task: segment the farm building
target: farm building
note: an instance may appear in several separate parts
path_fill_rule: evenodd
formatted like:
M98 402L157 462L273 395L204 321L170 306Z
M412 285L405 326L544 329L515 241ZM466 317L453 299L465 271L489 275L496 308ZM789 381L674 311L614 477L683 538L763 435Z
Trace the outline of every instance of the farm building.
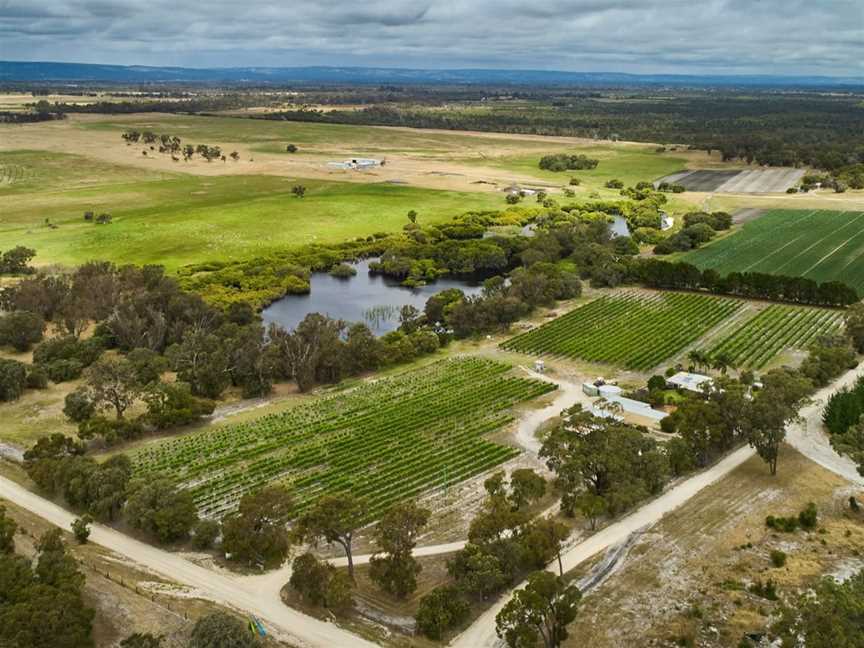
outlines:
M617 396L612 398L606 398L610 402L617 403L624 412L656 422L660 421L669 415L667 412L654 409L649 403L638 401L621 396Z
M701 393L703 390L703 385L711 386L714 382L709 376L681 371L668 378L667 383L673 387Z
M339 162L328 162L326 166L336 169L351 170L349 169L359 170L372 168L383 165L383 160L365 158L353 158Z
M508 194L526 196L534 195L540 190L536 189L522 187L518 185L511 185L501 190Z

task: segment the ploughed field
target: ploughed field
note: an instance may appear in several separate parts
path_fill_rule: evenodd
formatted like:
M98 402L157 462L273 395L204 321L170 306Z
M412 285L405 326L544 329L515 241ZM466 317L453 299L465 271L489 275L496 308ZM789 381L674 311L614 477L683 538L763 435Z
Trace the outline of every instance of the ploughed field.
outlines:
M820 336L830 333L842 327L843 317L842 312L826 309L780 305L773 305L761 311L742 326L736 328L732 334L722 339L707 352L712 357L722 353L727 354L737 367L759 369L763 367L781 351L792 348L804 349Z
M864 212L812 210L772 210L753 220L747 222L736 232L685 254L681 259L702 269L714 269L724 275L731 272L758 272L770 274L805 277L820 282L835 280L841 281L861 293L864 289Z
M660 180L680 185L689 191L727 193L782 193L797 183L804 174L804 170L792 168L778 168L772 169L724 170L712 170L708 169L678 172Z
M511 376L509 365L478 358L455 358L327 397L249 422L212 429L165 441L136 453L133 458L136 474L165 472L179 479L191 492L202 515L218 517L234 509L241 495L269 483L282 482L293 492L298 512L305 510L321 495L347 492L367 498L369 521L398 501L467 479L518 455L517 449L490 442L483 437L511 422L510 407L556 389L552 383Z
M649 293L638 291L630 291L614 295L601 297L537 328L506 341L501 346L506 349L537 355L549 355L576 358L589 361L621 365L629 369L647 370L674 356L738 310L742 304L739 300L689 293Z

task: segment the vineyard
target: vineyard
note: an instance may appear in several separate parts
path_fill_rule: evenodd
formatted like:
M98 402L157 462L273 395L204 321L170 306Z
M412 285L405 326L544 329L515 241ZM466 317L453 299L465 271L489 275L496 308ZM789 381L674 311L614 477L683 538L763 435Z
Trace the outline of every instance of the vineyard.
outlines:
M216 518L233 509L242 494L279 481L291 490L299 513L324 494L346 492L367 498L370 521L395 502L472 477L519 454L516 449L488 442L483 437L512 421L508 408L556 389L552 383L509 376L511 366L478 358L461 358L444 361L394 378L384 379L250 422L208 430L167 441L139 452L133 458L136 474L163 472L179 478L191 491L201 514Z
M729 336L723 339L709 351L709 356L715 356L721 353L726 354L737 367L758 369L764 367L772 358L785 349L794 348L803 349L821 335L827 334L839 328L842 323L842 312L823 309L777 305L772 305L751 319Z
M675 355L740 308L741 301L696 294L666 293L647 293L635 291L597 299L533 330L515 337L503 343L502 348L537 355L545 354L583 359L589 361L623 365L629 369L646 370Z

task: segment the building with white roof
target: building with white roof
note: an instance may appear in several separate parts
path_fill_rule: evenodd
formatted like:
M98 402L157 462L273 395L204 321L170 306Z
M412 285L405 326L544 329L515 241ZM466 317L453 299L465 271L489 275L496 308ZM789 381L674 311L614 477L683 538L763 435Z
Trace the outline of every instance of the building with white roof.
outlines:
M667 379L667 383L676 388L684 389L695 392L702 393L706 384L709 388L713 383L713 379L709 376L681 371Z

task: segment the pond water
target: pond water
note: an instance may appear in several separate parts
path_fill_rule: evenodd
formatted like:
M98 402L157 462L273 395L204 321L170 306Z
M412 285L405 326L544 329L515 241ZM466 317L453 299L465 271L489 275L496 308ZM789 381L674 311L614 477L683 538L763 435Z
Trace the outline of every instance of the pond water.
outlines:
M313 273L310 280L311 292L305 295L288 295L274 302L263 311L262 316L265 326L275 323L289 330L293 329L310 313L319 313L351 323L359 322L366 323L375 334L380 335L398 329L398 309L405 305L412 305L422 311L429 296L450 288L459 288L467 295L479 294L483 285L451 278L441 278L431 284L413 289L401 286L398 281L378 275L369 275L369 259L352 264L357 269L357 275L349 279L338 279L326 273Z
M610 231L613 237L616 236L630 236L630 230L627 221L623 216L615 215L612 222L610 224Z

